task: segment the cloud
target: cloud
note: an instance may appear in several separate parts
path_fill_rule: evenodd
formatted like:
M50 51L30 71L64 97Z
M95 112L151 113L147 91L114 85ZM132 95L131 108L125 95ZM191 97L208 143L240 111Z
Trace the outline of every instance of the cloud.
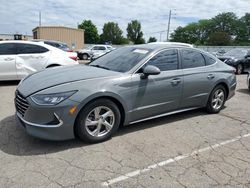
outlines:
M117 22L124 32L126 36L126 31L127 23L134 19L140 20L146 39L150 36L156 36L159 40L160 34L158 31L163 31L167 29L168 17L169 11L171 8L173 14L171 21L171 26L170 31L173 31L176 27L185 25L188 23L196 21L200 19L211 18L219 13L233 11L240 17L249 11L250 3L248 0L219 0L215 1L203 0L205 1L195 0L184 1L178 0L126 0L100 0L94 1L80 0L82 1L74 0L69 1L67 0L43 0L39 1L27 0L10 0L1 2L0 19L0 33L13 33L32 34L32 29L38 25L39 21L39 11L42 11L42 25L62 25L71 27L75 27L84 19L91 19L97 26L99 33L101 33L104 22L112 21ZM166 39L166 32L162 32L162 39Z

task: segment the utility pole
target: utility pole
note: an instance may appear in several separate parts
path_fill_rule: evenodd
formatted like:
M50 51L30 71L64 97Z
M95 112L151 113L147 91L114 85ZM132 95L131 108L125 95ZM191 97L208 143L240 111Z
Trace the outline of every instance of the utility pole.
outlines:
M168 26L167 33L167 41L169 41L170 25L171 18L172 14L172 11L170 9L169 14Z
M41 11L39 11L39 27L41 27Z

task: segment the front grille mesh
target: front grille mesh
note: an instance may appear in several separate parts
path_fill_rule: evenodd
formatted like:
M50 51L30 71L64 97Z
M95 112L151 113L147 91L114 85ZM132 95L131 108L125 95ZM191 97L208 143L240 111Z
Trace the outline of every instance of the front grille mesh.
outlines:
M29 105L28 101L17 91L16 93L15 100L15 104L17 112L22 115L22 117L24 116L27 109L28 109Z

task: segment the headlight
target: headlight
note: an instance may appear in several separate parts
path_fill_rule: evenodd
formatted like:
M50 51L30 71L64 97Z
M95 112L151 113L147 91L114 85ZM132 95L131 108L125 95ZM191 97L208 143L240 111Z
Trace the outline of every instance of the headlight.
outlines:
M56 105L73 95L76 91L71 91L67 92L58 93L50 94L36 94L32 96L31 97L31 98L36 104L41 105Z

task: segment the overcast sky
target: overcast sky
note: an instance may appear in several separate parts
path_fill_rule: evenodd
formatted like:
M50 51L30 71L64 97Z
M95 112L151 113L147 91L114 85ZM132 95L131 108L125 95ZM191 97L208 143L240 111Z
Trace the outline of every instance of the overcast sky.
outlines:
M37 26L39 22L39 11L42 11L42 25L57 25L73 27L77 27L77 23L79 23L84 19L91 19L98 28L99 33L101 33L104 22L112 21L117 22L124 32L126 36L126 28L129 21L136 19L141 22L143 31L145 37L154 36L159 40L160 36L159 32L167 29L169 10L171 9L173 13L170 30L173 31L178 26L183 26L190 22L194 22L200 19L210 18L222 12L227 12L231 11L235 12L237 16L241 16L250 11L250 0L215 0L217 1L208 0L141 0L71 0L1 0L0 19L0 34L5 33L9 33L32 34L32 29ZM162 40L165 40L166 36L166 31L162 35Z

